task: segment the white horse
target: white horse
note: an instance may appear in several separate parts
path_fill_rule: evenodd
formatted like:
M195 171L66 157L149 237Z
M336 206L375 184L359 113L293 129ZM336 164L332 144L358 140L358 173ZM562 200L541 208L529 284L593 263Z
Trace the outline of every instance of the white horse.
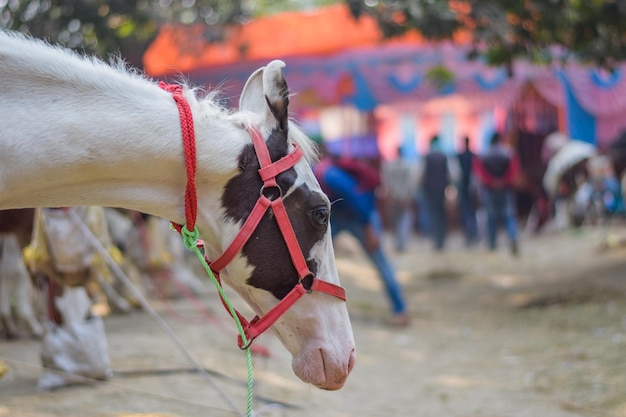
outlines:
M0 209L92 205L133 209L183 224L185 219L186 166L182 142L180 115L172 95L141 75L120 64L112 66L39 41L8 32L0 32L0 204ZM184 87L183 94L191 109L197 144L197 223L208 259L216 259L235 238L266 184L260 177L259 164L252 143L250 129L256 130L264 139L273 162L302 148L305 156L275 178L307 266L313 275L326 283L339 285L328 223L330 204L314 177L309 164L315 153L312 143L288 118L288 95L280 61L275 61L251 74L242 92L238 111L227 112L212 101L211 96L199 99L190 88ZM302 380L324 389L338 389L342 387L355 362L355 345L346 305L342 299L310 290L273 324L273 329L293 357L292 369ZM259 315L269 312L290 289L302 283L274 217L275 211L269 210L244 246L222 270L223 278Z

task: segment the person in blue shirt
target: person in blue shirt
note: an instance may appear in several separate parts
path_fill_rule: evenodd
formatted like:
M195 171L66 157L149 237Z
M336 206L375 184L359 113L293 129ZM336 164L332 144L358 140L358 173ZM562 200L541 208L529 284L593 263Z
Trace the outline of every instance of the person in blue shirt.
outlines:
M377 170L355 160L325 156L317 165L314 170L318 181L333 203L330 221L333 238L343 231L350 233L358 240L365 252L376 268L383 283L392 308L392 315L390 319L390 324L400 326L408 325L409 320L402 290L397 280L395 271L382 249L380 239L382 232L382 223L376 207L375 189L380 183L380 178Z

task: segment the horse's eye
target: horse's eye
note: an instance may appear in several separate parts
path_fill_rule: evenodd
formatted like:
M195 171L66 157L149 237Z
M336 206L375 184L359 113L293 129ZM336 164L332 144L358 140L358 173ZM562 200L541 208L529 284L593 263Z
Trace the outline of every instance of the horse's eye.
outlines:
M321 226L325 226L328 224L330 213L329 209L325 206L321 206L316 208L311 211L311 218L313 222L317 225Z

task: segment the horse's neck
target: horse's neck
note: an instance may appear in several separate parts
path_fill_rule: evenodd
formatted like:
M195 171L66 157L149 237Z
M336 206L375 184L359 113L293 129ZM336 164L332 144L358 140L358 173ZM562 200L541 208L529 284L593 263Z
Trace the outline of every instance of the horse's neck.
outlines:
M171 95L146 80L100 65L65 54L52 53L47 49L27 51L6 50L0 44L0 106L3 112L0 130L0 208L97 205L130 208L180 222L184 220L183 197L186 178L180 123L177 107ZM223 174L236 166L236 154L232 142L227 149L220 149L220 143L212 144L213 136L224 135L225 121L211 120L211 129L198 129L198 125L209 124L205 117L196 122L199 176L207 194L211 186L213 174ZM43 63L26 54L39 53L49 55ZM196 112L200 104L193 100ZM216 134L212 133L216 128L222 130Z
M2 186L0 204L22 207L83 205L116 205L144 210L159 197L153 188L153 184L159 184L159 192L171 195L172 189L184 187L184 161L181 156L181 142L175 104L161 102L146 103L138 98L136 105L137 111L133 110L125 100L112 98L100 99L97 95L75 96L73 91L52 91L42 94L36 90L42 86L35 86L33 93L26 93L25 98L1 107L9 110L0 141L0 159Z

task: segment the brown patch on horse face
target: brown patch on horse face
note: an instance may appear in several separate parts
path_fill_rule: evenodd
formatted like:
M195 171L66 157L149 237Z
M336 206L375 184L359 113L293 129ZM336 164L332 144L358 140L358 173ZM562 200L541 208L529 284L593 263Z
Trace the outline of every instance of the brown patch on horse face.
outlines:
M249 263L254 266L254 271L247 281L249 285L269 291L278 299L282 299L298 282L297 272L293 264L277 223L270 208L265 214L254 232L242 250ZM283 201L303 254L312 273L317 274L317 266L314 261L309 260L311 250L316 243L323 239L329 227L321 221L318 210L327 209L327 202L321 193L312 190L304 183L294 191ZM228 218L242 223L248 217L258 198L262 183L258 173L259 165L253 146L249 144L242 152L239 163L241 172L227 183L222 198L222 204ZM286 131L276 130L270 136L267 143L272 162L287 154ZM284 194L291 188L296 180L296 169L292 168L278 175L277 181ZM273 199L275 190L269 190L268 197Z

